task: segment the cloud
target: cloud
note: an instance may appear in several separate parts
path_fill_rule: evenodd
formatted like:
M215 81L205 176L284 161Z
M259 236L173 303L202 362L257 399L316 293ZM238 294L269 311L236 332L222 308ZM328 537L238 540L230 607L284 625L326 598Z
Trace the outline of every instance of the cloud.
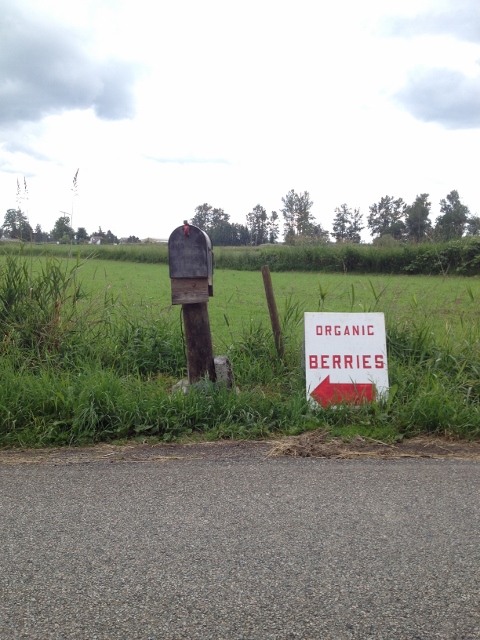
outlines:
M0 125L29 121L36 122L48 115L74 109L84 110L92 108L98 117L105 120L131 118L134 114L133 86L139 67L132 63L115 59L97 60L88 53L89 41L79 32L54 22L51 17L45 18L30 12L25 13L12 3L4 3L0 17L0 37L2 44L0 52Z
M18 172L15 167L13 167L9 161L0 157L0 171L3 172L13 174L17 174L18 176Z
M147 160L151 160L158 163L165 164L230 164L229 160L222 158L200 158L191 156L179 157L166 157L144 156Z
M388 19L387 30L393 35L407 37L423 35L450 35L467 42L480 43L480 3L476 0L452 0L443 11L438 9L422 13L412 18L400 18Z
M393 96L396 101L418 119L425 122L435 122L448 129L467 129L480 128L480 74L468 76L457 70L449 68L418 68L412 70L405 86ZM425 36L451 36L463 42L480 44L480 3L476 0L450 0L443 10L439 9L421 13L413 18L400 18L390 19L387 25L387 31L392 35L411 38Z
M432 68L434 69L417 69L411 76L406 86L396 94L397 101L415 117L420 120L427 122L436 122L448 129L463 129L480 128L480 77L470 78L457 71Z
M34 146L26 142L17 136L11 136L12 139L8 140L7 138L4 143L4 147L5 151L12 153L22 153L36 160L43 161L51 161L50 157L43 153L38 151Z

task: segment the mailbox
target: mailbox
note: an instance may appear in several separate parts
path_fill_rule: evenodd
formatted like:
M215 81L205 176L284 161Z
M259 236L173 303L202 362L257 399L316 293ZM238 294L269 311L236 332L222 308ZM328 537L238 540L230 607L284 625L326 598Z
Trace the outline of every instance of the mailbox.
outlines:
M213 255L211 239L204 231L195 226L189 224L185 221L183 225L175 229L170 236L168 242L169 267L172 292L172 305L208 302L208 297L213 295Z

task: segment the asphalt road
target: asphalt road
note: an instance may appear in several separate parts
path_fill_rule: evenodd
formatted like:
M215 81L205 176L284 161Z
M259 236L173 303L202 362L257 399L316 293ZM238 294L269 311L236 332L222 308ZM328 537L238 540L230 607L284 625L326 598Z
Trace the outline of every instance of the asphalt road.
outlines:
M236 459L188 460L75 464L71 465L13 464L0 466L0 639L210 639L462 639L480 639L480 463L470 461L269 459L253 455Z

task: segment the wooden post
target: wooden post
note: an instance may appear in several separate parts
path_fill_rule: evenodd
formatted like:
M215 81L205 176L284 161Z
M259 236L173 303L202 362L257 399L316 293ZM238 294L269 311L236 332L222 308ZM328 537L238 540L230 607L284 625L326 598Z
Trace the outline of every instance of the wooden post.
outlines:
M187 361L188 379L190 384L194 384L207 375L212 383L216 380L211 333L209 321L207 302L201 303L183 304L182 308L187 354Z
M267 301L275 343L276 349L279 357L283 359L284 357L284 345L277 308L275 300L271 278L270 271L268 266L262 266L261 270L263 278Z

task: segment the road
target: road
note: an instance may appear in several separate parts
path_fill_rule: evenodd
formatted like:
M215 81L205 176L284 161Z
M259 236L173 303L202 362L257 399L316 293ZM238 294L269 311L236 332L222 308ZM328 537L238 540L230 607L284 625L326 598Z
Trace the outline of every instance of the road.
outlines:
M480 463L460 460L378 460L266 459L261 450L232 457L194 458L60 464L0 464L0 640L21 638L102 640L167 639L420 639L480 639Z

